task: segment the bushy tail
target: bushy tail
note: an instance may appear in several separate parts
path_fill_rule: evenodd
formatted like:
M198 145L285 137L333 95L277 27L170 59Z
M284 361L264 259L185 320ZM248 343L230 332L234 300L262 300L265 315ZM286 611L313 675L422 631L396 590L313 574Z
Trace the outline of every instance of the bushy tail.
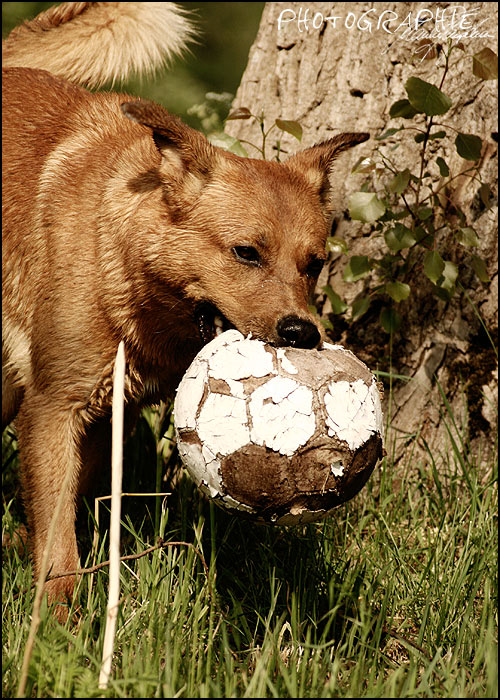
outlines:
M134 73L141 75L152 73L175 55L181 53L189 40L194 37L195 31L184 12L177 4L169 2L65 2L40 14L36 18L17 27L3 43L2 57L4 66L17 66L42 69L76 83L92 88L126 79Z

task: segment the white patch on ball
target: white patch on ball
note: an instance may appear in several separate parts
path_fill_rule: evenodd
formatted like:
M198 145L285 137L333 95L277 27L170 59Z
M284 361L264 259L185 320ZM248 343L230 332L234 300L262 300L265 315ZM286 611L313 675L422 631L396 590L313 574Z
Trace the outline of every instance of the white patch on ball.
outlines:
M366 481L382 453L383 421L379 390L375 378L362 362L342 346L324 343L321 349L276 348L261 341L245 337L234 329L219 335L198 353L178 386L174 407L174 414L178 448L190 475L205 494L227 508L250 514L261 521L292 524L317 520L359 491Z
M252 419L251 439L255 444L264 446L285 455L291 456L312 436L315 430L315 417L312 411L312 404L313 396L311 390L286 377L276 376L255 390L250 397L249 408Z

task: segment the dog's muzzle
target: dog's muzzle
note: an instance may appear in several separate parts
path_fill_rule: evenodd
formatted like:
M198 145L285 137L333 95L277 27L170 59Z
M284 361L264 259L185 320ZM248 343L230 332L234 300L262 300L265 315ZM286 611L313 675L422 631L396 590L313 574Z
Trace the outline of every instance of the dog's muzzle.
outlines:
M234 327L215 305L209 302L202 302L196 307L195 314L197 324L201 339L206 344L218 335L225 331Z

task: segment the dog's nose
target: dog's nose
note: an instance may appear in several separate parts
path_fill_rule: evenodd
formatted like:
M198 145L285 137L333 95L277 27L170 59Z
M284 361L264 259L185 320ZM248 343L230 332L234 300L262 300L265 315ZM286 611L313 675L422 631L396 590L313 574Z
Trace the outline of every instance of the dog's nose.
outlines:
M319 343L321 339L320 333L317 327L311 322L294 315L290 315L280 319L277 325L277 331L281 345L309 349L315 348Z

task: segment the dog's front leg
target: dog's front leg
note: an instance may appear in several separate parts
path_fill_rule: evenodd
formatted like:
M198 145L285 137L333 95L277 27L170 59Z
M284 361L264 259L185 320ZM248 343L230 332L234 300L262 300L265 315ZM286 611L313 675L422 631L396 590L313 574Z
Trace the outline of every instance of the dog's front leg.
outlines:
M74 407L60 404L43 394L26 394L16 422L19 439L21 470L35 576L39 575L44 551L48 543L48 532L67 471L71 472L68 486L65 490L50 549L49 560L50 574L78 569L79 561L75 531L75 504L79 473L78 440L81 430L79 414ZM64 577L46 583L50 602L65 602L73 597L74 577ZM67 618L67 607L58 604L55 615L62 621Z

